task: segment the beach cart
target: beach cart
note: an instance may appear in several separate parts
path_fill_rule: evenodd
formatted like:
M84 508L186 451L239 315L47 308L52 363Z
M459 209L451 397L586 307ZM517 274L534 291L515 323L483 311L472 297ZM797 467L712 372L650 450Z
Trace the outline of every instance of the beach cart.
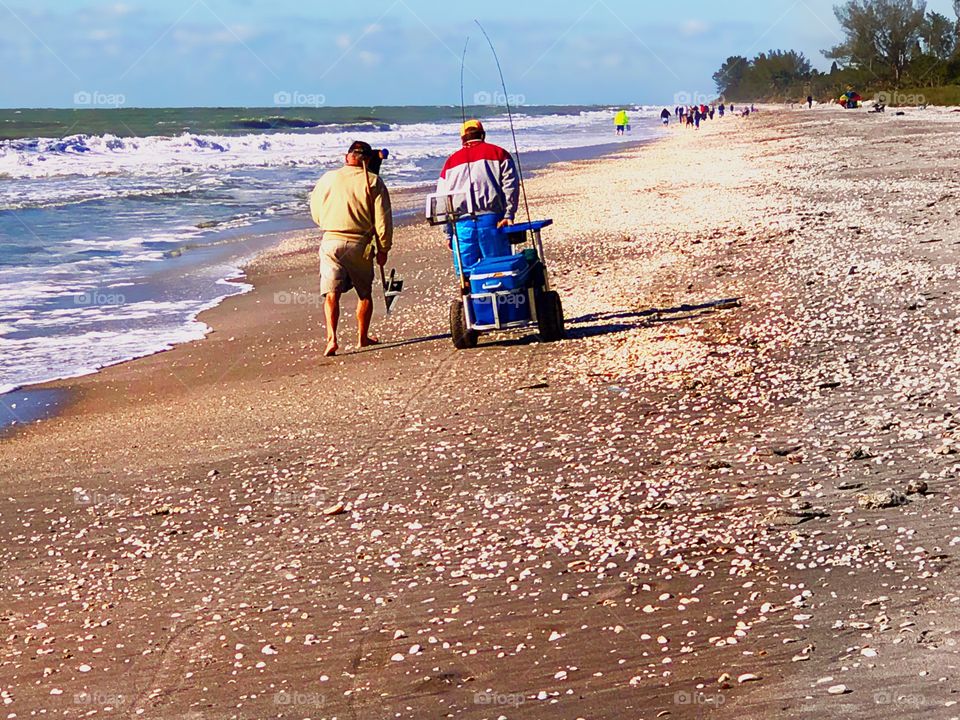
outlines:
M565 331L561 298L550 287L541 237L542 230L553 224L552 220L541 220L509 226L501 231L506 234L513 252L509 255L483 258L474 267L464 268L456 222L474 215L471 199L468 195L434 194L427 198L426 217L433 226L446 226L451 236L461 297L451 302L450 310L450 327L453 343L459 350L476 347L480 334L537 327L541 341L552 342L564 339Z

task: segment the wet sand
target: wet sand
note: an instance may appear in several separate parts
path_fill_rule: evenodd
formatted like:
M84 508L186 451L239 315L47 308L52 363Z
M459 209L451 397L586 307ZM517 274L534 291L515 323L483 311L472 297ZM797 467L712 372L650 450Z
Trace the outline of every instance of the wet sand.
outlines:
M528 186L535 213L557 220L545 235L555 286L564 297L570 340L547 346L524 334L485 339L477 351L455 352L444 334L453 284L446 249L436 231L416 224L400 231L396 261L409 286L397 315L376 322L385 347L324 360L312 234L290 237L248 268L255 292L228 301L202 318L216 330L205 340L63 385L73 400L63 415L27 429L0 444L0 610L5 640L0 656L0 703L13 716L200 718L356 718L955 717L957 615L952 550L959 541L955 505L958 326L951 298L957 287L958 116L935 111L873 117L826 108L719 121L611 159L559 164ZM858 499L886 488L895 507L868 510Z

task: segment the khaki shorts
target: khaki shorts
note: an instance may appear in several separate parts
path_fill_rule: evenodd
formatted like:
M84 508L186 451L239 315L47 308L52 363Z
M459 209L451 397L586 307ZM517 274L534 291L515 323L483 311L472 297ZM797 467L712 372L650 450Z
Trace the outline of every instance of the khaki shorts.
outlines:
M372 288L374 277L374 267L373 258L365 256L370 244L366 241L349 240L327 234L323 237L320 247L320 292L324 295L334 292L347 292L351 289L355 289L360 299L370 299L372 295Z

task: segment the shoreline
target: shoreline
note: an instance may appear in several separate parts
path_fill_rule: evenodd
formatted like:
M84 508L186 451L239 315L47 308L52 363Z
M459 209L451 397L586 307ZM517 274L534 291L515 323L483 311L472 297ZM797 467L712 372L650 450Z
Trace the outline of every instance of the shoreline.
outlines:
M236 286L237 290L212 301L195 312L185 326L200 324L195 332L203 332L202 336L170 342L157 340L157 348L92 369L19 386L0 394L0 442L35 423L51 419L66 408L75 392L72 386L76 381L137 360L165 353L181 345L204 341L216 328L201 317L233 298L254 292L256 287L247 279L247 268L255 264L261 256L266 256L287 243L297 243L305 234L316 234L316 230L309 226L278 231L265 230L254 234L240 233L230 243L240 247L248 242L261 248L251 254L243 255L222 264L227 273L217 284ZM660 139L653 137L632 142L568 148L557 151L534 151L523 155L533 159L525 169L531 180L555 163L587 161L615 155L618 151L634 149ZM422 210L422 199L432 186L424 183L399 187L392 193L397 228L418 223ZM199 245L194 250L205 251L206 245ZM282 223L291 225L292 216ZM305 220L293 224L307 224Z
M455 292L447 249L435 230L413 224L398 233L397 260L411 286L398 313L374 324L390 345L323 360L311 246L292 241L251 264L256 290L210 311L217 330L205 340L87 378L69 412L0 444L0 559L8 651L0 657L0 688L10 688L10 712L75 712L78 693L103 712L106 698L127 715L165 717L427 717L442 712L460 717L686 717L706 704L717 718L872 717L893 711L944 720L954 717L952 642L960 632L960 600L952 557L956 543L960 440L956 293L960 258L955 241L960 195L951 149L960 137L960 121L858 117L826 111L767 113L670 135L618 158L559 164L528 186L536 213L556 220L544 238L553 286L563 297L570 339L545 345L524 333L485 337L476 351L456 352L446 336L447 310ZM859 166L836 167L839 148L864 147ZM303 305L275 301L300 292Z

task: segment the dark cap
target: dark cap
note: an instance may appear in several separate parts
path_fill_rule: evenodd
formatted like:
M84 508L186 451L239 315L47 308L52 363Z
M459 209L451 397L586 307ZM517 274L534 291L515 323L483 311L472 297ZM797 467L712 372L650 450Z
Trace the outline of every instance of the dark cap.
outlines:
M353 154L361 157L369 159L374 156L374 152L371 146L367 142L361 141L354 141L351 145L348 151L349 154Z

